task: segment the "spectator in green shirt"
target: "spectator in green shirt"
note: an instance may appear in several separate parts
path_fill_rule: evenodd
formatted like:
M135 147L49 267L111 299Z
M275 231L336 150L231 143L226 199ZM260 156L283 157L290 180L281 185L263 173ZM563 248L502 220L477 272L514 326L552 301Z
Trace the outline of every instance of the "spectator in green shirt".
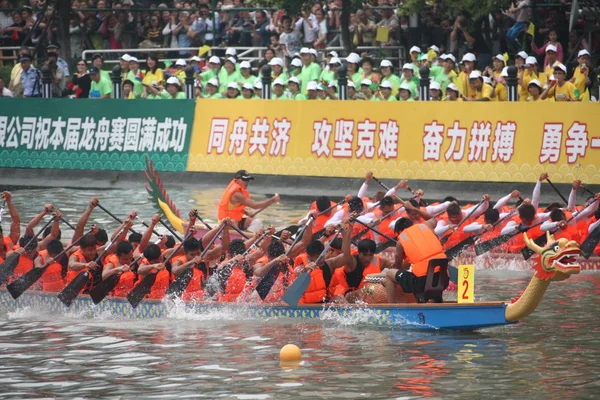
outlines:
M262 92L263 86L262 82L258 79L257 79L254 84L254 88L255 98L260 99L262 99Z
M248 83L252 85L253 85L256 78L257 77L252 74L251 64L247 61L242 61L239 65L239 72L240 74L238 83L243 86L244 84Z
M395 97L398 93L398 89L401 83L401 79L392 72L394 72L392 63L388 60L382 60L380 64L379 69L382 75L381 82L389 82L392 87L391 95Z
M390 81L383 81L379 86L380 91L378 96L380 100L385 101L397 101L396 97L392 95L393 86L392 85Z
M220 92L225 96L228 91L229 85L231 83L236 83L240 80L240 76L236 68L236 58L230 57L225 60L222 68L218 75L220 84Z
M287 84L287 79L288 81L287 75L284 70L284 63L282 59L278 57L274 57L269 63L272 69L272 78L273 82L278 79L282 80L284 83L284 85Z
M337 82L337 72L340 66L342 65L340 59L337 57L332 57L329 62L328 69L324 69L320 77L320 81L328 84L332 82Z
M431 81L429 88L430 98L431 101L441 101L442 99L442 95L441 86L438 82L434 81Z
M89 71L89 75L91 80L91 85L90 89L89 98L111 98L112 92L112 86L111 81L103 78L102 77L98 68L96 67L91 67Z
M200 78L203 87L207 88L207 82L212 78L218 79L219 70L221 63L220 59L216 56L211 56L208 62L207 68L204 72L200 73Z
M242 98L247 100L255 98L254 97L254 87L252 83L247 82L242 85Z
M300 79L304 82L316 81L320 80L321 68L318 64L313 61L310 49L305 47L301 49L300 54L302 60L303 66Z
M291 77L288 81L288 88L290 96L291 99L298 100L305 100L306 96L302 94L300 89L301 87L301 81L296 77Z
M356 53L351 53L346 57L347 65L347 74L348 78L352 80L357 87L361 85L362 79L362 72L359 66L361 60L360 56Z
M226 90L226 94L223 98L230 99L236 99L240 98L240 92L238 84L235 82L230 82L227 86Z
M455 66L456 58L451 54L447 54L445 55L441 55L440 58L443 62L443 70L435 76L434 81L439 83L441 87L442 92L445 93L448 86L457 76L455 70Z
M412 97L417 97L418 93L417 94L417 90L419 83L418 79L414 75L414 68L413 64L409 63L405 63L403 66L403 75L401 79L401 84L406 82L411 91Z
M205 87L206 92L207 93L203 95L203 98L214 99L214 98L218 99L222 98L221 94L218 92L219 86L218 80L215 78L211 78L207 83Z
M307 88L307 82L302 81L302 76L303 66L302 62L300 58L293 58L290 63L289 72L289 76L292 77L296 77L301 83L301 93L306 94Z
M309 81L307 85L307 99L310 100L318 100L317 91L319 85L314 81Z
M273 90L272 99L277 100L289 100L289 97L286 95L285 90L285 82L280 78L278 78L274 80L273 85Z
M414 101L412 94L412 89L410 85L406 82L404 82L400 85L399 90L399 101Z
M372 81L369 79L364 79L361 83L361 91L366 100L372 100L375 98L372 87Z
M166 90L161 91L160 96L164 99L186 99L185 93L182 91L181 82L177 77L173 76L168 78L166 82Z

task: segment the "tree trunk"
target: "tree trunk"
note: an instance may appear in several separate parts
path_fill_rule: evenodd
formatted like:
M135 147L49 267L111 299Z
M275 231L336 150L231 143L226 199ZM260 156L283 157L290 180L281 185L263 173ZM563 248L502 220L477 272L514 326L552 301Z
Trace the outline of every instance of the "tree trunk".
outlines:
M62 52L62 56L67 62L71 63L71 53L69 35L70 16L71 10L71 0L57 0L56 4L57 6L57 12L56 16L57 20L57 39L61 46Z
M341 34L342 44L344 48L346 55L353 51L353 45L350 36L349 26L350 22L351 0L343 0L342 4L341 21Z

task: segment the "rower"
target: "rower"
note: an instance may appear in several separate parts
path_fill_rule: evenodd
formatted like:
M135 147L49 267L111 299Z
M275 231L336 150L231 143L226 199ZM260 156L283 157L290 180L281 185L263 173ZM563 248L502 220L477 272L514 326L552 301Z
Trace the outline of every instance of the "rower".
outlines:
M220 221L228 217L235 221L238 229L256 232L262 225L262 221L253 217L263 209L281 200L277 193L269 199L259 202L252 200L250 195L247 190L249 181L255 179L245 170L239 170L225 190L218 207L218 219ZM247 212L246 207L254 208L254 212Z
M102 272L102 280L106 280L111 276L115 274L119 274L119 280L112 292L112 295L120 297L124 297L133 289L136 278L135 272L130 269L130 265L134 259L133 254L134 248L129 241L122 241L116 245L115 253L106 257Z
M4 244L4 248L5 254L0 253L0 256L4 257L6 253L12 250L15 244L19 240L20 234L20 216L17 209L12 200L12 194L8 191L4 191L2 194L2 198L8 208L11 219L10 231L8 235L3 235L1 227L0 228L0 238Z
M137 271L140 278L136 283L136 287L149 273L157 273L154 283L150 292L146 297L152 299L162 299L171 282L171 274L163 262L162 264L162 254L160 246L156 244L149 244L143 251L144 258L141 261Z
M62 259L55 259L64 249L62 242L58 239L54 239L49 242L46 250L40 251L38 256L34 261L35 268L41 268L48 263L48 265L40 279L38 287L44 291L55 292L60 292L65 286L65 281L63 273L63 262L61 261L66 260L63 256Z
M598 209L590 220L590 222L587 231L585 232L586 236L585 237L593 232L600 227L600 209ZM593 252L596 255L600 255L600 244L598 244L595 248Z
M237 300L244 291L247 281L253 276L253 270L252 266L257 259L263 256L263 251L259 249L244 256L247 250L262 234L255 238L251 238L251 244L240 239L232 240L227 251L228 258L222 262L217 271L219 271L212 276L220 278L218 284L220 285L217 299L222 302L233 302Z
M415 224L408 218L401 218L396 225L396 232L399 236L396 248L394 267L386 272L386 287L389 303L398 303L396 284L399 284L404 292L417 295L424 292L430 260L446 258L440 241L434 232L437 222L436 218L432 218L422 224ZM434 270L434 280L440 280L439 267Z
M527 230L528 237L534 240L543 235L539 224L549 218L550 213L536 213L536 208L527 198L518 209L518 216L511 220L506 225L501 231L501 235L516 235L507 243L507 251L513 253L518 253L526 246L524 240L523 235L517 235L518 232Z
M458 204L454 202L447 207L446 212L446 216L439 219L435 228L435 233L438 237L449 236L449 237L445 245L446 248L450 248L464 240L469 236L462 231L454 232L455 227L459 225L465 218L469 217L469 221L474 221L488 209L489 205L490 196L486 194L483 197L483 203L476 205L462 211Z
M400 214L400 210L395 210L394 204L394 199L390 196L385 196L380 202L379 209L374 212L376 217L377 218L373 221L374 225L378 226L378 230L385 235L392 238L395 238L395 234L394 229L389 226L392 221L398 218ZM379 243L380 242L385 242L389 241L385 237L375 234L375 241Z
M365 180L358 192L357 197L364 201L366 208L372 208L376 203L381 201L384 197L389 196L394 196L399 189L407 187L407 181L403 180L399 181L398 184L391 188L386 192L381 190L376 192L374 196L370 198L367 195L368 186L374 175L372 171L368 171L365 176Z
M319 196L311 205L310 210L306 216L297 223L300 225L304 225L308 219L311 213L315 212L319 215L317 217L316 215L315 233L325 228L325 223L332 217L336 203L332 201L326 196ZM340 208L342 206L337 206Z
M586 220L588 216L594 214L598 208L598 201L595 201L593 204L581 211L576 211L572 214L572 218L568 223L565 211L559 208L554 209L550 212L549 221L544 222L541 226L540 230L544 232L557 230L553 233L555 238L556 239L565 238L569 240L573 240L579 243L582 239L577 228L577 224L581 221Z

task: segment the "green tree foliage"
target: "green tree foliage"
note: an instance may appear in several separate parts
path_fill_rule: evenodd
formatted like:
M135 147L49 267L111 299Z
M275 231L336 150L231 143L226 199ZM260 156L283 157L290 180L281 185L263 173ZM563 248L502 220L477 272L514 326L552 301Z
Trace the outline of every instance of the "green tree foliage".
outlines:
M462 15L472 18L474 20L492 13L500 12L509 8L511 4L511 0L438 0L434 1L418 0L408 0L400 7L399 12L403 15L411 15L428 7L437 7L443 10L449 15L453 16Z

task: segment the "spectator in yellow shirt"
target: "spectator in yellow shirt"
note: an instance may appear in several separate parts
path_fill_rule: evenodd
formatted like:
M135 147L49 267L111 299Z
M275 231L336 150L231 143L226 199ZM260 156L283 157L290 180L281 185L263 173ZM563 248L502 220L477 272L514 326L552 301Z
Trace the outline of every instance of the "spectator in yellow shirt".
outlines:
M545 74L539 74L537 60L535 57L530 56L526 58L525 69L519 72L519 101L529 101L528 99L530 94L529 89L529 84L532 80L536 80L540 83L543 88L547 80Z
M554 70L554 66L557 62L557 48L556 46L552 44L548 44L545 51L546 53L546 57L545 57L547 62L546 66L544 69L544 73L545 73L547 78L548 78L553 74Z
M537 79L533 79L529 82L528 87L528 89L529 95L526 100L527 101L544 101L541 97L542 89L542 85Z
M579 101L579 92L573 83L566 80L567 67L562 64L557 64L554 68L554 81L551 77L547 88L542 92L541 99L551 98L555 101Z
M469 74L469 87L466 95L463 95L463 100L468 101L490 101L493 92L493 88L489 84L485 83L481 72L477 71L474 71Z
M155 55L151 54L147 58L146 65L147 63L147 71L142 81L144 88L142 96L143 98L147 98L147 85L151 86L155 84L159 86L164 83L164 78L163 71L158 66L158 59Z
M508 72L507 74L508 67L504 67L501 73L501 77L497 79L496 85L494 89L494 97L495 101L499 101L504 102L508 100L508 93L505 79L508 77Z
M175 65L176 71L173 75L178 78L181 84L185 84L185 68L187 64L187 62L183 59L177 59Z
M471 53L468 53L463 56L462 61L462 70L456 79L453 81L457 87L459 91L463 95L467 93L469 86L469 76L471 72L475 71L475 65L476 59L475 55Z
M581 94L580 100L584 102L590 102L590 96L588 88L591 83L589 76L589 68L590 54L586 49L579 51L577 60L578 64L574 71L573 76L569 81L574 84Z

